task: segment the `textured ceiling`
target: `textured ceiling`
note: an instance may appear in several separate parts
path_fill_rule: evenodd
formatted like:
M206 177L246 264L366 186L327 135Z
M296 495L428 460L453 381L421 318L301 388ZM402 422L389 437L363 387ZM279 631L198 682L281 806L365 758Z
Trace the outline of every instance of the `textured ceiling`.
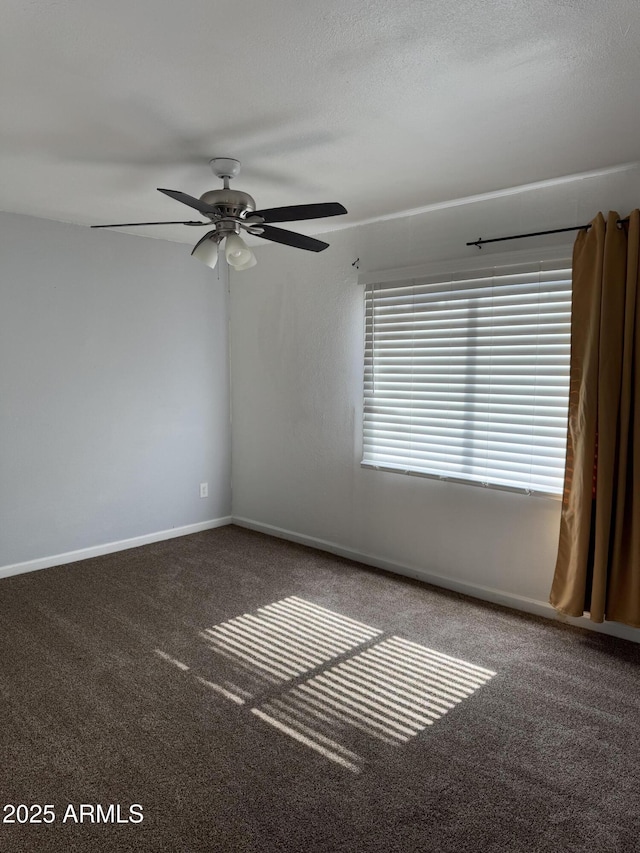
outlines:
M306 224L298 229L310 233L474 194L637 160L640 140L640 3L636 0L404 0L326 0L321 4L291 0L101 0L2 0L0 35L0 209L84 224L139 220L197 218L196 213L155 191L160 186L198 195L221 184L209 171L208 160L215 155L240 158L244 170L233 186L251 193L260 206L339 200L349 209L349 217ZM141 229L136 233L194 243L193 228Z

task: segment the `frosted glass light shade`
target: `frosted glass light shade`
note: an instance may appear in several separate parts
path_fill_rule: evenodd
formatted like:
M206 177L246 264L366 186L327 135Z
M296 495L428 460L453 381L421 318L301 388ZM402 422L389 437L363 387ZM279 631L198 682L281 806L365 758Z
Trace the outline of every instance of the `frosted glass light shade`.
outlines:
M257 262L253 253L249 248L250 257L247 262L241 265L235 265L234 268L237 271L242 271L250 268L255 266Z
M210 238L206 237L199 241L191 252L192 256L196 258L211 268L215 268L218 258L218 243Z
M225 245L225 253L227 261L233 268L237 270L246 269L255 264L255 258L252 252L241 237L236 234L231 234L226 238Z

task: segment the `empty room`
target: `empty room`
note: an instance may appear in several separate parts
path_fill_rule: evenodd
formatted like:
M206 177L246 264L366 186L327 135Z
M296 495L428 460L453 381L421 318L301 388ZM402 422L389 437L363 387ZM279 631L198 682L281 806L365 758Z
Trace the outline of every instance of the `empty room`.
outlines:
M640 836L640 8L636 1L476 0L273 2L4 0L0 13L0 851L11 853L112 853L632 853Z

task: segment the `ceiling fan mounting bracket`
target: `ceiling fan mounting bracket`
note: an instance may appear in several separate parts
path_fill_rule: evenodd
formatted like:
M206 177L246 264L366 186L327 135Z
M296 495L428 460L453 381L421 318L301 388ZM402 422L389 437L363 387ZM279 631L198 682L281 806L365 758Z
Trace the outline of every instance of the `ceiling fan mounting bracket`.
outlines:
M210 166L214 174L221 179L227 179L229 180L236 177L240 173L241 163L237 159L224 157L214 157L209 162Z

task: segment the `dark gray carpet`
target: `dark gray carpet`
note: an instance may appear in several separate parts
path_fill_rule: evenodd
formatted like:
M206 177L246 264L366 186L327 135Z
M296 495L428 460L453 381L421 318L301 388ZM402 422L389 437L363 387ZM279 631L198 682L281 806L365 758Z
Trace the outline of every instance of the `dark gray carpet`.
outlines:
M551 623L426 586L233 526L0 581L0 804L54 804L56 819L52 824L0 824L0 851L234 851L389 852L564 851L607 853L637 850L640 836L640 649L634 644ZM125 820L132 802L143 805L143 823L62 823L67 806L119 804Z

